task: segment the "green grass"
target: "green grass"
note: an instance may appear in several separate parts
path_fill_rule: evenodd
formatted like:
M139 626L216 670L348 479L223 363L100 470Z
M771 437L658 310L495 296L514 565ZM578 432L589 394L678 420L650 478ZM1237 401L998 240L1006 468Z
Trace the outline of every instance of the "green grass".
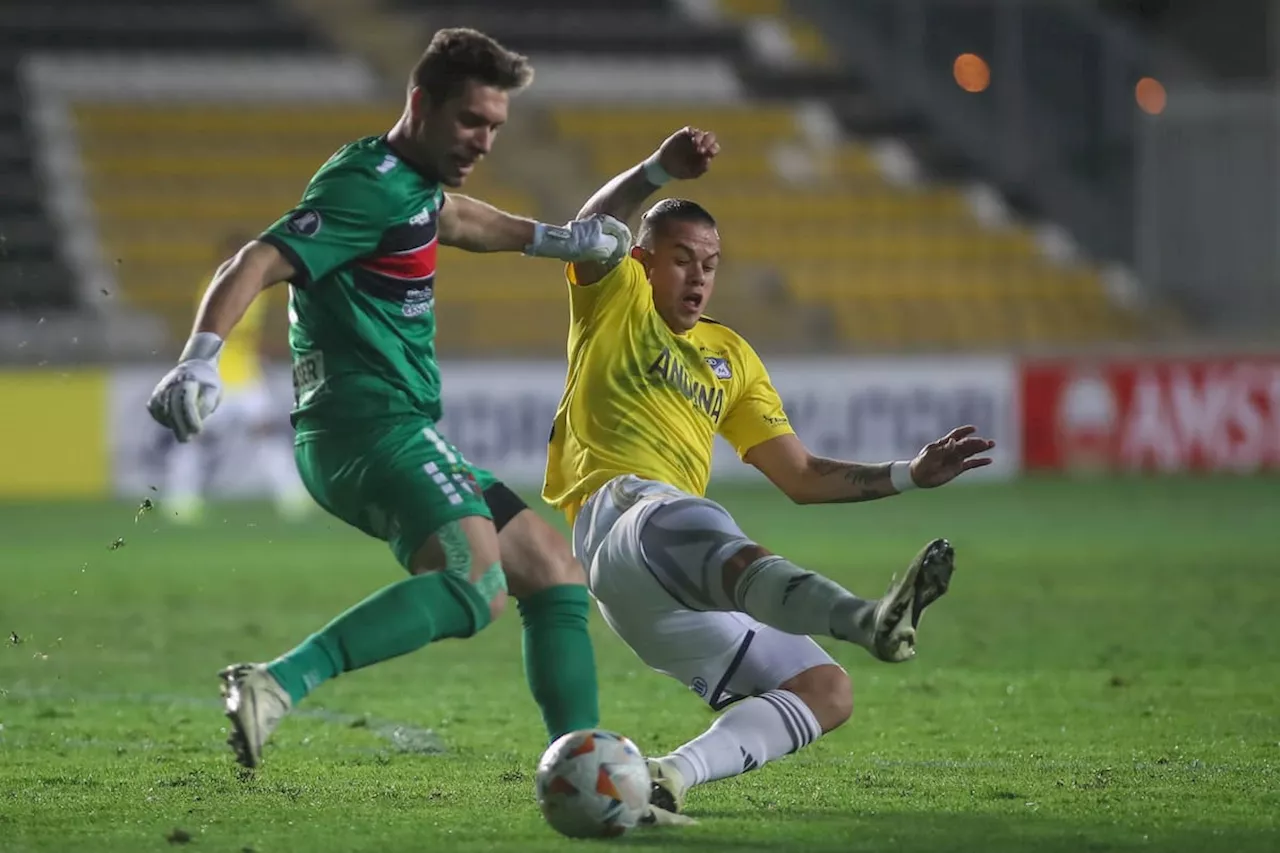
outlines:
M901 666L880 665L859 649L826 643L855 679L855 715L847 726L794 757L692 793L689 809L702 823L686 831L635 834L615 843L568 842L542 825L532 798L531 770L545 740L520 670L518 619L507 617L475 639L442 644L327 684L280 730L256 778L240 778L226 749L213 674L223 663L281 652L371 590L401 576L384 546L326 519L288 527L252 505L227 507L203 530L164 524L162 507L135 525L133 506L107 504L0 506L0 852L168 850L173 829L189 834L193 851L648 850L938 851L1277 850L1280 805L1280 546L1280 480L1177 479L957 487L864 506L797 508L762 490L719 493L749 533L777 551L873 595L926 539L945 534L957 545L959 569L951 593L924 622L919 659ZM647 752L665 751L702 730L714 716L681 685L644 669L594 615L605 725L631 735Z

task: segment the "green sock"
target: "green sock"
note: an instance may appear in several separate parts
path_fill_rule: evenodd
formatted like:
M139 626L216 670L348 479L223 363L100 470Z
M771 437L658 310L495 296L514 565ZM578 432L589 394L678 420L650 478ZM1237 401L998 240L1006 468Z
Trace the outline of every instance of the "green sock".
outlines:
M438 639L472 636L489 622L488 604L471 584L442 571L410 577L380 590L342 614L295 648L269 664L267 669L296 703L322 683L341 674L414 651Z
M586 587L579 585L561 585L540 591L518 602L523 624L523 649L526 677L534 699L540 707L549 736L552 740L570 731L596 727L599 722L598 691L593 647L588 632L590 601Z

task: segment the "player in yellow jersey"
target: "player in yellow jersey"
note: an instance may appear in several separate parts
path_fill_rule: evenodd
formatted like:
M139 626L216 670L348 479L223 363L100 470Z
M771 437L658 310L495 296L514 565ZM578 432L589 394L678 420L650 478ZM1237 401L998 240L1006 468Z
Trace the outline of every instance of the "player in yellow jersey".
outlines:
M716 710L731 706L705 733L664 757L650 760L654 807L678 812L690 786L746 772L807 745L849 718L853 702L847 673L810 638L821 634L861 645L883 662L911 659L922 610L946 592L953 568L953 548L942 538L926 545L881 599L864 599L762 547L743 532L724 508L704 496L717 432L796 503L854 502L887 497L913 487L937 487L972 469L989 464L993 444L965 426L926 446L913 460L874 464L819 458L795 435L760 358L737 333L703 315L714 288L722 247L713 217L693 201L666 199L643 215L631 255L613 266L580 262L568 268L571 317L567 381L551 437L543 497L571 519L575 553L587 568L589 585L608 624L649 666L683 681ZM632 220L647 197L668 180L698 178L720 150L713 134L686 128L667 138L653 155L600 188L579 213Z
M313 505L296 471L288 425L288 400L278 403L272 396L264 376L261 356L267 307L265 300L256 300L249 307L221 352L219 368L224 388L219 419L211 425L210 431L189 442L172 444L165 458L165 478L163 499L167 509L165 516L178 523L194 523L203 519L205 484L208 476L210 449L220 443L238 442L250 446L257 467L267 479L277 508L281 515L290 518L305 514ZM248 240L244 235L232 235L221 245L222 257L233 257ZM199 298L204 292L203 285L196 293Z

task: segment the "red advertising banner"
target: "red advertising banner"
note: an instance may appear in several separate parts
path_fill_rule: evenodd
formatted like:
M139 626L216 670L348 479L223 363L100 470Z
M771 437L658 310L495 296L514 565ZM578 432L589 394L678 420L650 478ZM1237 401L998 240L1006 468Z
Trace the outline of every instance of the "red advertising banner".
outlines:
M1022 371L1024 465L1027 469L1174 472L1178 471L1249 472L1280 469L1280 358L1270 357L1188 359L1141 359L1093 362L1063 361L1028 362Z

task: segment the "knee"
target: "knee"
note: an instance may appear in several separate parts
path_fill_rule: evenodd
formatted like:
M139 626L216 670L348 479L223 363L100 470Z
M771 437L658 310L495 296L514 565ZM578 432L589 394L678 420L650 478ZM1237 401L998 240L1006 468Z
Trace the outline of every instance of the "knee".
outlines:
M511 594L518 598L523 598L552 587L564 585L585 585L585 574L581 565L574 557L566 539L547 522L531 511L523 511L509 521L498 535L503 570Z
M443 525L413 556L409 568L413 575L440 572L471 588L467 595L478 621L487 609L488 619L486 625L500 617L505 608L508 597L507 581L500 561L500 550L490 520L478 517L470 517Z
M799 696L811 710L818 721L824 733L831 731L845 723L852 716L853 702L851 682L846 672L837 665L831 664L814 667L805 671L780 686Z
M491 623L497 620L505 611L508 598L508 594L504 588L489 599L489 614Z
M473 565L470 577L470 583L480 598L487 602L489 617L488 624L497 620L505 610L508 599L508 592L506 579L500 564L495 561L485 565L478 562Z

